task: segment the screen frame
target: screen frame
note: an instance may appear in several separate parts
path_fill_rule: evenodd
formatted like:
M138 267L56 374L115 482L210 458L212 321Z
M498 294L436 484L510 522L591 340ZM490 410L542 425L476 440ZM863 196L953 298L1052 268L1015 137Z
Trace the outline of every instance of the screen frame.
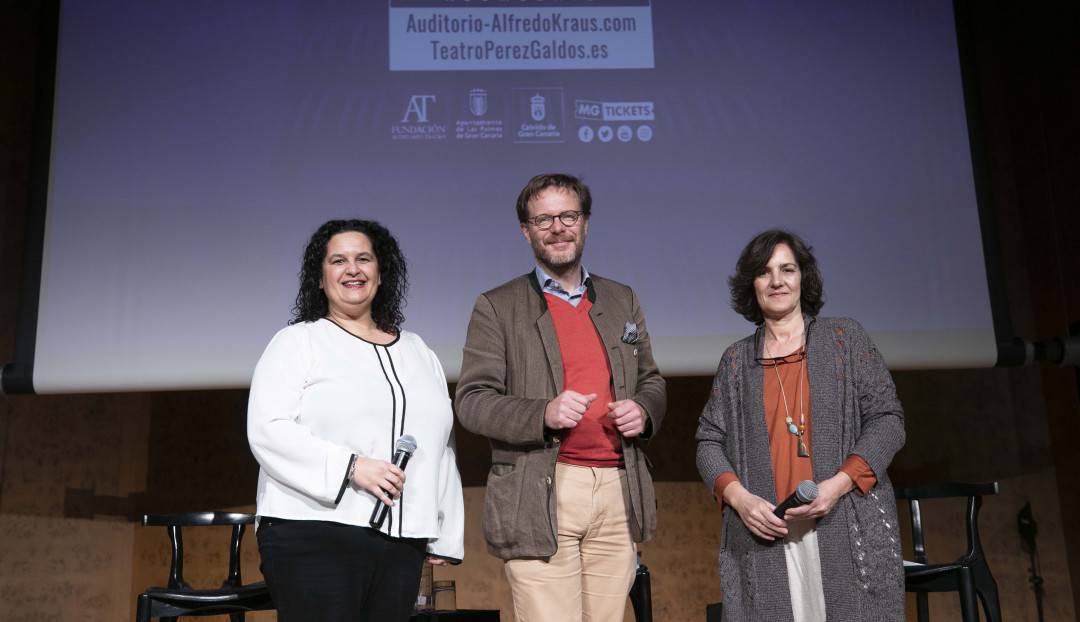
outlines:
M23 272L17 316L14 359L3 367L0 383L3 394L34 394L34 367L49 182L60 21L60 0L52 0L40 3L36 18L37 49L36 53L29 191L27 206ZM995 366L1017 366L1025 363L1025 345L1014 333L1002 265L993 188L984 138L982 109L975 57L974 24L974 3L969 0L954 0L952 4L975 195L997 354Z
M33 106L31 136L30 173L23 255L23 273L20 290L15 343L14 360L3 367L0 383L4 394L34 394L33 371L35 354L50 167L59 26L60 1L53 0L40 3L34 24L37 40L35 55Z

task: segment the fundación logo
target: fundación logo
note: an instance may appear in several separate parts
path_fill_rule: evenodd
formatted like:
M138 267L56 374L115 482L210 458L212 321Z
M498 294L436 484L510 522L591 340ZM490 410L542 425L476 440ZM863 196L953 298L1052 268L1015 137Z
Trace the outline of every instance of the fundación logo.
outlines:
M391 126L391 135L394 140L412 140L443 139L447 137L446 125L431 121L431 116L437 102L437 96L429 93L409 96L402 118L399 123Z
M408 123L410 120L410 115L414 117L415 122L422 123L428 123L428 104L436 101L436 95L411 95L403 117L400 123Z

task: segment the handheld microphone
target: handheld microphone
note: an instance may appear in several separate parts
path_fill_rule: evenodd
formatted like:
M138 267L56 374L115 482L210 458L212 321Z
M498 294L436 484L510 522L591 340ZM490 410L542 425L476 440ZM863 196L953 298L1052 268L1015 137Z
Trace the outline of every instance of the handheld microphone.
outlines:
M395 445L395 450L392 461L394 465L404 471L412 455L417 447L416 439L411 435L406 434L401 436L397 441ZM369 523L372 528L380 529L388 514L390 507L377 499L370 518Z
M792 494L774 509L774 515L782 520L787 510L810 503L816 499L818 495L818 490L816 484L810 480L802 480L798 485Z

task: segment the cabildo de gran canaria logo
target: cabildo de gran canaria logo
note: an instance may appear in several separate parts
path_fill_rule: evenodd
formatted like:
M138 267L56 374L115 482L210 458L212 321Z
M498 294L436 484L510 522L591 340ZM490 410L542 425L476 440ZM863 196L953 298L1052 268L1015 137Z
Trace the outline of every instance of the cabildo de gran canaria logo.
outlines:
M515 121L513 138L516 143L545 143L564 142L563 132L563 89L559 87L543 87L539 88L514 88L514 107Z

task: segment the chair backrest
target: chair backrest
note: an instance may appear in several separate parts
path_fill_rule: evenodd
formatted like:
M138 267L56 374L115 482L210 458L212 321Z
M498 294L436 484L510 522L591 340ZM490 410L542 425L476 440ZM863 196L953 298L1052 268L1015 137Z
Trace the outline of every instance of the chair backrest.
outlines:
M981 508L983 496L998 494L999 487L997 482L973 484L953 483L930 484L910 487L899 487L895 489L896 498L908 501L912 524L912 536L915 562L923 564L929 563L926 551L920 504L920 500L938 498L966 498L965 527L967 539L967 549L962 559L970 559L983 556L978 530L978 514Z
M172 555L167 587L174 589L191 587L183 579L183 561L184 557L182 527L232 525L230 544L228 573L223 585L237 587L241 585L240 550L245 527L256 522L253 514L222 512L192 512L186 513L159 515L144 515L142 521L143 526L165 526L172 546Z

